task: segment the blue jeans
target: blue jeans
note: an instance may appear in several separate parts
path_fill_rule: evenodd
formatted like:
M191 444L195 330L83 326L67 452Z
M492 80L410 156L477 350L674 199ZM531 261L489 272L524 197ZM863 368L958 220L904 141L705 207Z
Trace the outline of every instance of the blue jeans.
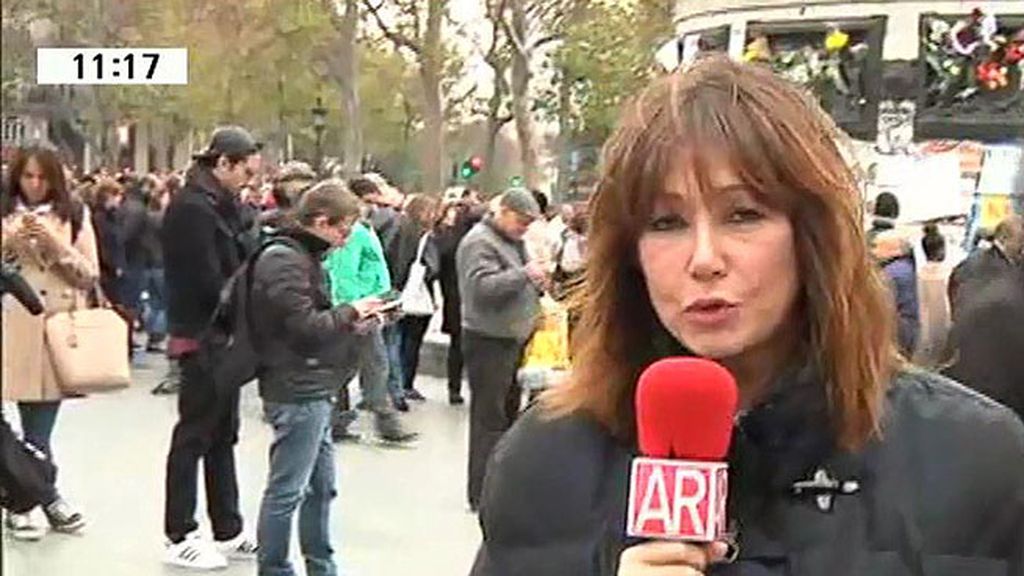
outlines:
M388 362L388 372L387 387L389 394L394 402L398 401L405 398L405 393L403 380L401 347L402 349L402 332L400 324L396 322L388 325L384 326L383 331L384 338L387 350Z
M24 439L44 453L52 461L53 459L51 445L51 439L61 401L48 401L46 402L18 402L18 407Z
M307 576L335 576L337 572L329 537L329 523L330 503L336 494L334 472L334 451L331 439L331 402L326 400L303 403L264 403L264 411L274 430L274 439L270 449L270 465L268 482L261 505L257 530L259 576L294 576L295 572L289 560L289 547L292 521L295 511L299 506L299 538L301 551L305 559Z
M143 285L148 297L144 318L145 329L150 339L159 341L167 332L167 324L165 299L164 268L150 268L145 271Z

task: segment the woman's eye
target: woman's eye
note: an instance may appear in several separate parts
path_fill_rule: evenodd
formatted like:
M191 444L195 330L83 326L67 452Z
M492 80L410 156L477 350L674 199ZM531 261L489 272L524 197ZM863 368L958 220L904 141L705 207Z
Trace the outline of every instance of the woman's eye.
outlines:
M685 227L688 224L682 216L675 214L671 214L654 218L649 225L649 229L657 232L664 231L677 230Z
M733 223L750 223L759 221L764 218L764 214L760 210L745 208L741 208L733 211L729 217L729 221Z

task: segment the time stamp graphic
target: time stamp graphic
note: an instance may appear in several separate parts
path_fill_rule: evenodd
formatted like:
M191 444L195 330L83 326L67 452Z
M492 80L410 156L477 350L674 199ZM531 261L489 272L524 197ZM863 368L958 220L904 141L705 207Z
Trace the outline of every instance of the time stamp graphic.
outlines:
M188 83L188 53L186 48L38 48L37 53L37 85L91 84L96 85L184 85Z

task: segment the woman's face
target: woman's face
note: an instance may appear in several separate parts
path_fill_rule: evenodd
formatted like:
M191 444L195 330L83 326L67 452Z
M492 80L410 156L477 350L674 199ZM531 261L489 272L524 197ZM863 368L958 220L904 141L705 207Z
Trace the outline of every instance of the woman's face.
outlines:
M639 259L654 309L661 322L676 339L695 354L721 361L740 358L751 352L788 345L785 332L792 322L799 291L798 265L793 229L788 216L761 203L731 167L724 163L713 167L710 174L711 190L701 191L697 182L683 169L669 177L663 192L656 201L649 223L638 243Z
M50 191L50 185L40 164L35 157L30 157L26 163L19 180L21 190L24 195L24 199L27 204L38 204L47 201Z

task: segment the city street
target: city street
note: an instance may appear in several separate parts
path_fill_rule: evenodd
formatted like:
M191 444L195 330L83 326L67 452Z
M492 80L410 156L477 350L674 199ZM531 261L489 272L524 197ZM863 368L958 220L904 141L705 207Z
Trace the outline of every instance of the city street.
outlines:
M163 376L166 365L161 357L149 355L136 362L135 383L128 391L64 403L53 440L61 473L59 484L65 496L85 513L89 524L81 537L49 533L41 542L19 542L6 535L3 540L3 574L10 576L149 576L186 573L161 563L164 465L176 412L176 396L152 396L150 390ZM448 406L444 381L423 376L417 385L430 401L414 405L407 422L423 435L415 448L398 449L380 446L369 437L371 420L363 415L359 421L364 442L337 446L338 494L332 519L332 534L341 573L354 576L451 575L467 574L479 541L479 529L465 502L466 407ZM260 419L260 403L255 385L245 388L242 404L242 431L236 455L247 531L255 533L255 520L265 479L270 429ZM231 576L256 574L255 563L233 564L224 574ZM198 516L208 532L204 511L205 497L200 494ZM296 543L292 543L292 553L300 574L304 573ZM17 412L4 407L10 418Z

